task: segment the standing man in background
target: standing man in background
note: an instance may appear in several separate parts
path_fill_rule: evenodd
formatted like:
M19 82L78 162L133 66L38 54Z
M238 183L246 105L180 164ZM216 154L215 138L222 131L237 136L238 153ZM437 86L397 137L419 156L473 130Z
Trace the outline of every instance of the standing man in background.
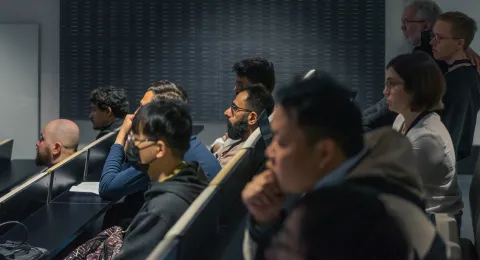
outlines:
M432 48L430 41L432 38L432 30L434 25L438 18L442 13L442 11L438 4L431 0L413 0L407 4L401 18L402 24L401 29L404 35L405 39L411 47L412 51L425 51L433 57ZM396 113L389 111L385 97L377 103L363 111L363 125L364 131L370 131L383 126L391 126L396 117ZM466 53L468 59L475 65L479 65L480 65L480 56L470 48L467 48ZM437 63L445 74L448 69L448 65L443 61L437 61ZM477 66L477 70L480 69L480 66Z
M449 132L452 139L457 159L457 161L470 156L478 113L480 106L480 76L475 66L467 57L467 51L474 38L477 28L476 22L465 14L460 12L446 12L438 17L433 30L433 37L430 43L433 47L433 55L435 59L445 62L448 66L448 70L445 75L446 83L446 92L443 99L444 105L444 111L441 112L442 120Z

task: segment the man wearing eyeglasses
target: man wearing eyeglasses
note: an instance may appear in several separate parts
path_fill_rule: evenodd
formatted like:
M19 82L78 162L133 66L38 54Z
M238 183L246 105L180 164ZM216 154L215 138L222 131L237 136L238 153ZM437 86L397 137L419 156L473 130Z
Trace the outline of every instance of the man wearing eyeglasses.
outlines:
M269 115L273 112L274 102L272 97L268 90L263 85L257 84L244 86L239 92L229 108L227 108L224 114L227 118L227 134L229 138L235 141L220 148L215 155L223 168L228 162L243 146L243 144L251 134L255 131L258 126L259 117L262 111L266 110Z
M236 73L234 90L237 95L241 91L244 86L252 84L260 84L264 86L270 94L272 92L275 86L276 79L275 78L275 72L273 63L264 58L260 57L250 57L237 62L233 66L232 70ZM230 145L236 141L228 136L227 132L221 137L217 138L210 146L210 151L216 154L221 147Z
M446 12L439 16L434 26L431 41L433 55L436 60L444 61L448 66L448 70L445 74L446 86L446 92L443 100L445 108L442 114L442 120L451 135L455 150L458 160L468 157L471 152L478 111L480 107L480 76L475 66L467 57L467 51L475 35L477 28L476 22L465 14L460 12Z
M418 50L428 52L433 58L432 48L430 41L431 37L430 35L434 25L438 18L442 13L442 11L438 5L438 4L431 0L414 0L409 3L405 9L402 16L401 21L402 22L401 29L407 42L413 47L413 52ZM477 53L470 48L467 48L467 56L474 64L478 64L480 62L480 58ZM443 61L439 60L439 65L445 73L448 69Z
M412 0L405 8L401 18L402 23L401 28L405 38L412 51L423 51L429 54L433 57L432 46L430 42L432 38L432 29L435 23L442 12L438 4L431 0ZM391 126L396 117L396 113L389 111L385 98L363 111L363 125L364 131L370 131L385 126ZM477 65L477 70L480 70L480 56L474 51L469 46L466 50L467 58L475 65ZM445 74L448 70L448 65L445 61L436 59L437 63Z

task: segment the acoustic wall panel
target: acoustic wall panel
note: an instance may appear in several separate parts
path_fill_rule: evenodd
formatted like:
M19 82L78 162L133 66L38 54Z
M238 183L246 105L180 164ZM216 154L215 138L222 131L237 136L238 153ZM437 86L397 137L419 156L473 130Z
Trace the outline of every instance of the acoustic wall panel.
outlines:
M161 79L167 79L184 85L191 98L193 120L204 121L224 121L223 113L233 99L234 75L231 70L235 61L255 55L266 57L274 63L278 85L287 82L296 74L305 72L313 68L323 69L332 72L343 82L358 92L359 103L364 107L372 104L381 98L384 78L385 32L385 2L378 0L246 0L239 1L227 0L207 0L199 1L177 0L109 0L61 0L61 116L74 119L86 119L89 111L89 94L95 87L111 85L127 89L132 112L152 82Z
M0 110L0 118L3 122L0 129L0 141L7 139L14 139L14 145L12 155L12 159L34 159L36 154L35 143L38 138L40 133L39 124L39 28L38 24L0 24L0 103L3 107Z

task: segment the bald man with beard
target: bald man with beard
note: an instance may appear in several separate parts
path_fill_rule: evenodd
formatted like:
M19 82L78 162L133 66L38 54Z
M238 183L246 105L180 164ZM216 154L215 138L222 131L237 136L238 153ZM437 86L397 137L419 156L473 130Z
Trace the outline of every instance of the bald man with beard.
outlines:
M37 166L43 166L50 167L60 162L64 159L76 152L79 144L79 139L80 139L78 126L72 121L64 119L58 119L50 122L45 126L41 133L39 138L36 143L37 154L36 155L35 162Z

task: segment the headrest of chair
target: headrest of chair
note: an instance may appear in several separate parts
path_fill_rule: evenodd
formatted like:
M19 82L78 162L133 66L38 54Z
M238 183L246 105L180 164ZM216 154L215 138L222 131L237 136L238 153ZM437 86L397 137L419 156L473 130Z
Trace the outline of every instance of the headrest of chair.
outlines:
M262 135L261 134L260 127L258 127L249 137L245 142L243 146L243 148L249 149L247 148L253 148L256 144L259 139L261 139ZM271 122L273 118L273 116L275 112L271 112L273 113L268 117L269 122Z
M303 79L307 79L311 77L315 72L317 70L313 69L309 71L304 75Z
M266 110L263 110L260 114L258 120L258 128L260 129L260 133L264 142L266 148L267 147L268 147L272 141L273 137L273 135L270 126L270 121Z
M316 71L317 70L313 69L309 71L303 76L303 79L307 79L313 77L316 73ZM357 91L350 91L350 95L351 101L354 101L356 97L357 93Z

